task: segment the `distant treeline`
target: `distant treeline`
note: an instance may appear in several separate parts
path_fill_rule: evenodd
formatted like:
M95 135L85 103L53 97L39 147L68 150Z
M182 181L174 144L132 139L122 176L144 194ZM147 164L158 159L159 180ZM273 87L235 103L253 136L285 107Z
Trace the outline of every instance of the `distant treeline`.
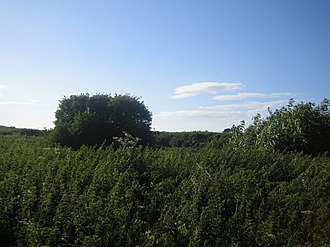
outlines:
M176 132L154 131L153 133L154 141L152 146L157 147L201 147L212 142L218 141L221 139L224 143L228 138L228 130L222 133L203 131L180 132Z
M152 134L148 146L160 148L161 147L201 147L209 143L221 140L225 143L228 139L228 135L229 131L227 129L225 132L221 133L205 131L200 131L178 132L156 131L151 131ZM52 136L52 130L44 130L25 128L19 128L3 126L0 126L0 134L5 135L14 135L39 136L48 136L51 140Z
M30 136L37 136L46 135L44 134L48 131L43 130L28 128L23 128L9 127L1 125L0 126L0 134L5 135L11 135L16 134Z

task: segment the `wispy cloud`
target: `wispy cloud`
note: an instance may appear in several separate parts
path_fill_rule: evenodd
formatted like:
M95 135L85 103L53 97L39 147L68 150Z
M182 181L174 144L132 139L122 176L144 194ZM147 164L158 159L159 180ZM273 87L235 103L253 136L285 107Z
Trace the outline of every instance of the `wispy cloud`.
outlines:
M186 109L174 111L166 111L154 114L157 121L168 121L169 127L175 121L180 121L186 125L191 124L197 124L201 126L210 126L204 128L211 128L215 129L219 126L229 126L237 123L242 120L244 120L248 123L251 121L252 117L259 113L266 116L269 108L273 110L278 109L288 103L288 98L298 95L290 92L271 93L253 92L242 92L242 89L246 87L243 83L235 82L202 82L182 86L175 89L172 99L180 99L195 96L201 94L217 94L210 97L214 100L221 101L233 101L216 105L209 105L203 106L193 109Z
M36 105L38 101L36 100L32 100L28 101L9 101L1 102L0 100L0 105Z
M276 109L283 106L287 104L287 100L277 100L273 101L260 102L256 101L251 101L240 103L211 106L201 107L200 109L210 110L217 111L235 111L239 110L245 113L246 116L251 117L257 113L261 113L267 110L268 108L272 109Z
M162 112L156 115L157 117L164 118L176 118L180 117L193 118L238 118L242 119L246 118L250 118L257 113L261 113L267 111L267 108L276 109L286 104L288 102L285 100L279 100L275 101L262 102L253 101L241 103L220 105L213 106L199 107L199 109L192 110L176 111L172 111Z
M195 83L175 88L174 95L170 98L175 99L179 99L198 95L199 94L206 93L213 94L224 91L234 91L242 89L244 85L242 83L236 82L203 82L199 83Z
M265 98L266 96L266 94L260 93L237 93L239 94L229 95L221 95L213 97L214 100L222 101L233 100L240 100L248 98Z
M200 109L214 110L219 111L231 111L235 110L248 111L256 112L260 111L264 111L268 109L269 108L277 108L287 104L287 100L277 100L275 101L268 101L264 102L254 101L249 101L241 103L230 104L218 105L214 106L200 107Z
M1 85L0 83L0 98L2 95L2 91L4 91L9 87L6 85Z
M296 96L296 94L294 93L287 92L283 92L281 93L274 93L270 94L270 97L276 98L285 97L289 97Z
M241 100L251 98L257 99L258 98L277 98L293 96L295 94L286 92L284 93L274 93L270 94L260 93L252 93L244 92L242 93L235 94L229 95L221 95L213 97L214 100L223 101L237 100Z
M188 117L189 118L228 118L242 114L242 112L236 111L222 111L224 112L204 109L199 109L197 110L175 111L162 112L158 114L157 113L157 117L166 118Z

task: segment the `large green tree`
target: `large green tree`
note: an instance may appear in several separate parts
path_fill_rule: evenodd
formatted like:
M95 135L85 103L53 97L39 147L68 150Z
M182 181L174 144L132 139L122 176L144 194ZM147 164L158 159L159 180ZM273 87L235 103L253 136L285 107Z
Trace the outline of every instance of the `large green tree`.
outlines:
M80 95L73 95L69 97L65 97L61 100L55 115L56 119L55 121L54 138L55 142L65 146L69 146L74 148L78 148L82 145L91 146L98 146L105 142L105 144L111 144L113 141L113 137L121 137L125 131L133 136L141 139L141 144L147 144L151 136L150 125L151 127L152 114L138 97L134 97L129 95L117 95L113 96L105 94L99 94L91 96L88 94L82 94Z

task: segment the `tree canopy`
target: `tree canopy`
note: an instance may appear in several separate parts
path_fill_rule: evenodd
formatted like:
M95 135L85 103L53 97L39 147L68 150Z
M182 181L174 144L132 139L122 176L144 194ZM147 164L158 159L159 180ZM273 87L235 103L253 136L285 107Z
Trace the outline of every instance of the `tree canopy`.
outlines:
M68 147L78 148L82 145L91 146L98 146L104 143L107 145L113 143L113 137L120 137L125 132L141 139L141 144L145 144L149 141L151 134L150 128L152 117L151 113L140 99L140 98L128 95L117 95L113 96L106 94L98 94L91 96L88 94L82 94L78 95L72 95L69 97L64 97L61 101L55 114L56 120L55 119L54 138L55 142Z

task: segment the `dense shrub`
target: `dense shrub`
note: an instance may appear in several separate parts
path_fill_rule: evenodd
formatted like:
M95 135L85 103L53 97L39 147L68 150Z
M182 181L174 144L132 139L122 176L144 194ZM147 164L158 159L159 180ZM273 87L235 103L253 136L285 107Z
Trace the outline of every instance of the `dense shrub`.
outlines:
M260 149L236 146L232 143L221 148L209 146L202 148L197 153L195 148L163 148L159 149L126 147L115 149L111 147L100 149L82 147L76 151L65 147L53 148L40 137L21 137L5 135L0 137L0 246L287 246L326 246L330 244L328 233L330 229L329 193L330 177L330 159L324 155L313 158L297 152L285 153L273 151L264 152Z
M250 146L258 148L264 148L268 150L291 151L303 152L314 156L330 151L330 101L325 99L317 106L311 102L295 104L292 99L287 106L273 112L269 111L270 115L263 120L259 114L255 116L253 124L244 131L244 124L234 127L232 131L236 134L237 143L244 146Z

